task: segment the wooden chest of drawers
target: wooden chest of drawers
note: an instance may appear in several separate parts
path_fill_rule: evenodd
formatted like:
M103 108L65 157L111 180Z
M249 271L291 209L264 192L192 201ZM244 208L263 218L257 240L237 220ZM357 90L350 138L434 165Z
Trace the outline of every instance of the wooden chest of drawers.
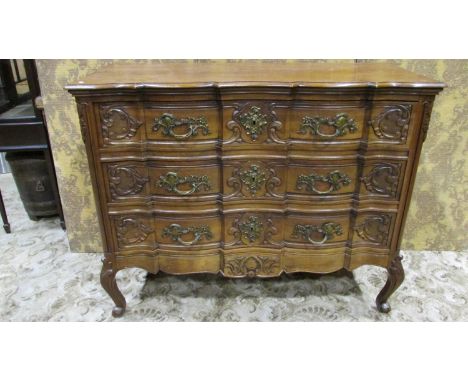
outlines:
M127 267L141 267L151 273L164 272L179 274L203 272L220 273L228 277L273 277L285 272L329 273L342 269L352 270L367 263L388 269L388 280L377 298L377 307L382 313L390 310L387 300L403 280L404 275L398 251L422 144L426 135L434 97L445 85L392 66L375 64L333 65L304 63L212 62L208 63L168 63L129 65L114 64L67 89L76 97L83 138L85 142L100 221L105 254L101 276L102 285L115 302L114 317L124 314L126 303L115 281L116 272Z

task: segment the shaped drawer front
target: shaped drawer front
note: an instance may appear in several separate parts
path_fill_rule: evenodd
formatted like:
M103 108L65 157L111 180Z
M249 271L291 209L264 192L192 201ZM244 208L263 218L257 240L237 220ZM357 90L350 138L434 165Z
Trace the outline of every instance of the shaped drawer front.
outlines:
M145 199L151 196L174 197L179 197L182 199L191 199L220 193L220 182L219 177L220 169L217 164L204 163L196 166L178 165L165 166L159 162L149 161L145 164L141 162L133 161L121 161L123 162L103 163L103 169L107 190L108 200L113 201L129 201L137 199Z
M323 196L344 195L349 194L354 192L356 186L357 176L357 164L353 163L347 164L338 163L332 164L331 160L320 164L314 163L309 165L305 162L299 163L291 163L288 169L288 175L287 190L288 194L295 195L317 197Z
M396 213L383 211L382 212L376 211L374 212L360 212L357 216L353 234L353 245L357 245L374 247L389 248L391 245L396 217Z
M242 246L281 247L283 239L284 221L282 214L261 212L228 213L224 212L224 234L225 248L231 247Z
M118 103L114 103L96 104L97 126L98 139L100 147L119 145L139 144L146 139L144 111L140 103L134 102L129 102L125 103L122 102Z
M196 142L217 139L219 135L219 127L220 121L219 112L215 104L201 105L177 105L145 104L145 118L147 129L147 136L149 140L153 140L162 143L185 143Z
M185 215L184 217L159 215L155 220L156 239L160 246L184 248L189 250L195 247L201 247L213 244L217 246L221 241L221 220L219 216L199 215Z
M218 165L202 165L195 167L185 167L181 166L167 167L149 167L150 177L155 180L151 185L151 191L153 195L175 196L183 198L200 196L219 193L220 189L219 174L220 170Z
M360 191L361 196L366 196L374 198L383 198L391 200L399 200L401 195L402 186L403 186L406 168L407 160L399 160L391 158L380 158L378 159L370 159L366 160L360 180L361 184Z
M180 105L152 103L146 104L135 102L118 102L114 103L96 104L98 120L97 122L99 143L103 147L142 144L147 141L157 144L182 144L182 146L192 143L201 143L216 140L219 135L220 118L218 109L214 103L197 105L193 104L187 105Z
M112 227L114 234L114 245L118 250L141 249L155 250L160 247L177 248L183 251L198 248L217 246L221 240L221 222L219 217L215 215L186 215L182 217L173 215L155 215L139 213L123 213L111 217Z
M321 248L338 244L341 245L345 244L348 238L349 224L349 214L314 214L307 213L303 214L291 214L286 217L285 230L284 234L285 240L288 246L294 246L300 248L304 247Z
M288 123L289 127L289 136L292 140L305 141L312 143L330 143L344 141L353 141L361 139L365 122L365 108L361 105L352 106L344 104L342 105L318 106L303 105L305 106L295 106L290 110Z
M368 138L369 144L385 144L409 147L411 143L416 137L414 136L416 131L416 124L418 120L416 110L416 104L409 102L401 102L390 103L387 101L376 101L373 105L372 113L368 122L369 126L369 131Z
M227 149L232 145L241 145L247 148L261 144L267 144L271 145L280 144L285 144L288 136L286 120L287 122L288 104L272 101L241 101L225 105L223 109L223 144Z
M244 160L240 161L225 161L223 165L223 191L225 199L236 198L234 199L283 198L285 193L287 177L287 169L286 164L280 161L268 160Z

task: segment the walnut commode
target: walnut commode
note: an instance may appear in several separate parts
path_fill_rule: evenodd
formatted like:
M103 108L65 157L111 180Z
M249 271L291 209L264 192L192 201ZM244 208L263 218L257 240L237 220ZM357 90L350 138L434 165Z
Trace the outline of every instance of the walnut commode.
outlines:
M434 97L445 85L396 67L382 64L329 65L300 62L214 62L203 63L114 64L67 88L76 98L83 138L85 142L98 211L105 253L100 281L115 303L114 316L122 316L127 304L116 283L115 274L123 268L140 267L151 273L162 271L173 274L220 273L227 277L271 277L294 272L328 273L343 269L352 270L367 263L388 269L388 280L377 298L377 307L382 313L390 310L387 300L404 279L399 248L422 145L426 136Z

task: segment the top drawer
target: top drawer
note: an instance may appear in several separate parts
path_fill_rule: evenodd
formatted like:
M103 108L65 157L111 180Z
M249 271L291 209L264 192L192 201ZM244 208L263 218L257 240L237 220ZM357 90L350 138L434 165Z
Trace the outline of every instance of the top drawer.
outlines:
M197 147L204 150L214 149L221 139L224 149L262 149L265 143L286 146L291 143L293 149L297 145L307 147L314 145L329 149L347 144L356 149L361 141L368 141L369 145L406 148L410 146L417 132L418 114L418 102L376 101L372 104L372 110L366 113L366 107L362 102L350 103L316 103L276 102L264 100L255 100L231 104L223 104L222 113L218 102L205 102L201 104L185 102L170 103L128 102L99 103L95 105L97 136L100 147L154 146L163 150L181 149Z

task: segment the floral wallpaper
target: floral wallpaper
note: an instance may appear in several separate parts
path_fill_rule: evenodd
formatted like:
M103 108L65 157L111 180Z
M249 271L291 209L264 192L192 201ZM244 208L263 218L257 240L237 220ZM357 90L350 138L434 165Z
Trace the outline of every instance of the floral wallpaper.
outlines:
M447 83L447 87L436 99L427 139L423 148L412 201L402 243L402 249L427 250L460 250L468 248L468 221L467 217L468 205L468 166L467 162L468 142L466 123L468 119L468 60L389 60L396 64L413 71ZM37 64L44 105L55 162L66 222L70 248L74 252L101 252L102 250L94 201L84 145L81 136L76 108L73 98L63 87L67 84L76 82L85 76L110 63L115 60L37 60Z

